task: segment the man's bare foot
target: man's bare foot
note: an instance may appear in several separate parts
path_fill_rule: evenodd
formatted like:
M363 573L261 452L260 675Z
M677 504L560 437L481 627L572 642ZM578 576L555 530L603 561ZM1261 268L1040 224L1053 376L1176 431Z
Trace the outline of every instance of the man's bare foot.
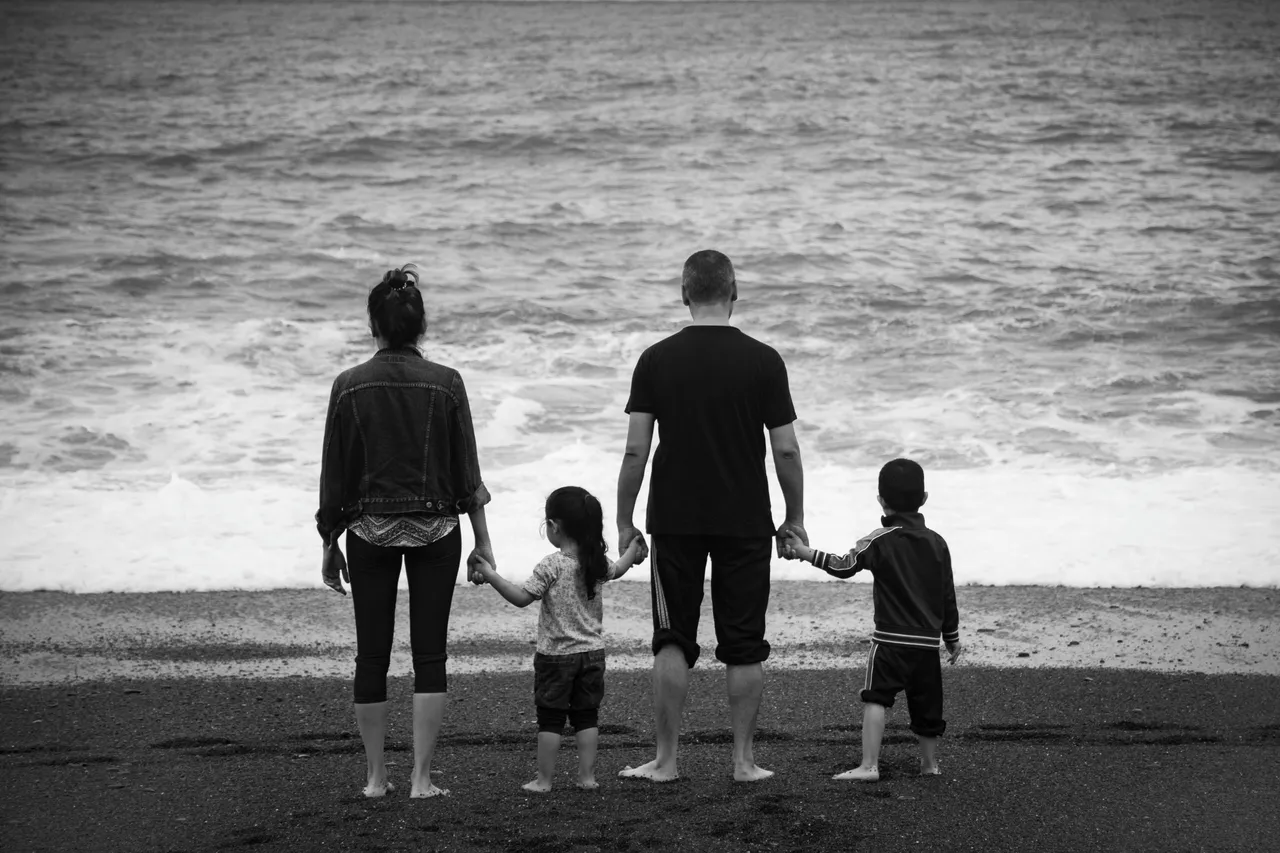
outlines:
M595 790L599 788L599 785L594 777L584 778L580 777L576 783L578 788L586 790Z
M425 786L420 787L416 785L411 789L410 798L431 798L441 796L447 796L450 791L438 787L433 784L428 782Z
M867 782L875 782L879 780L879 775L878 766L873 766L868 767L860 766L851 770L836 775L832 777L834 780Z
M368 798L377 798L385 796L389 792L395 790L395 786L388 780L383 780L381 783L369 782L363 790L363 795Z
M649 781L661 783L674 781L679 778L674 766L669 769L659 769L657 759L635 768L627 766L617 774L623 778L629 778L644 779Z
M755 782L770 778L774 775L774 771L767 770L754 764L742 767L735 767L733 777L736 782Z
M552 785L550 781L544 781L540 779L536 779L527 783L522 786L523 790L539 793L546 793L552 791Z

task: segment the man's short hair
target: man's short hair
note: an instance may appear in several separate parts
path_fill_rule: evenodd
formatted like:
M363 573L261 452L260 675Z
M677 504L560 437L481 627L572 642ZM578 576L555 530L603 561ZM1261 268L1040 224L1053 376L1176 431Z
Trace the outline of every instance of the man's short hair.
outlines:
M728 302L731 298L736 280L732 264L724 254L714 250L702 250L690 256L686 261L683 269L682 282L687 297L692 304L707 304Z
M924 473L919 463L900 457L885 464L879 474L878 486L880 496L891 509L901 512L913 512L919 509L924 499Z

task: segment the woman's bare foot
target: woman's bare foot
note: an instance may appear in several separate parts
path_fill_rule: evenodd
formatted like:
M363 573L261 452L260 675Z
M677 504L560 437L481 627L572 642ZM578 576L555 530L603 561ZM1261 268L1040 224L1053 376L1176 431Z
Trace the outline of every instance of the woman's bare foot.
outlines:
M389 781L384 779L379 782L370 781L365 787L362 792L365 797L370 798L377 798L385 796L389 792L395 790L395 786Z
M440 796L447 796L450 791L438 787L433 784L428 782L425 787L420 787L416 785L411 789L410 798L430 798Z
M659 769L657 759L635 768L627 766L617 775L624 778L636 778L661 783L675 781L678 777L675 767Z
M523 785L522 789L530 792L541 793L546 793L552 791L552 784L549 780L545 781L539 778L535 779Z
M774 772L760 767L754 763L741 767L735 766L733 777L736 782L752 782L761 781L775 775Z

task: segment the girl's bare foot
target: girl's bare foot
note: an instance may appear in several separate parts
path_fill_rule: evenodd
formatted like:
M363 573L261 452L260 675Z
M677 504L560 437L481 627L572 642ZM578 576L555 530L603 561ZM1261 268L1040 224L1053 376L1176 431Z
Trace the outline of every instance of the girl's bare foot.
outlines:
M586 790L595 790L599 788L599 785L593 776L589 777L580 777L576 783L578 788Z
M938 764L934 763L933 765L929 766L922 764L920 768L920 776L935 776L942 775Z
M370 798L377 798L385 796L389 792L395 790L395 786L389 781L384 779L380 782L370 781L365 787L362 792L365 797Z
M523 790L539 793L546 793L552 791L552 785L550 781L544 781L541 779L536 779L527 783L522 786Z
M875 782L879 780L879 775L878 766L873 765L871 766L860 766L851 770L836 775L832 777L834 780L867 782Z

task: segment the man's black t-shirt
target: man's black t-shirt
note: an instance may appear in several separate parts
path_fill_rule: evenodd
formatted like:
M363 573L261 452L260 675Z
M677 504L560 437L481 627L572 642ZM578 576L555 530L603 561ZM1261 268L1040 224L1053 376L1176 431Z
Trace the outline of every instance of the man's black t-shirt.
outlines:
M694 534L770 538L774 533L766 473L764 431L795 421L785 365L777 351L731 326L690 326L646 349L634 369L627 411L649 413L656 416L659 440L653 459L646 524L649 534Z

